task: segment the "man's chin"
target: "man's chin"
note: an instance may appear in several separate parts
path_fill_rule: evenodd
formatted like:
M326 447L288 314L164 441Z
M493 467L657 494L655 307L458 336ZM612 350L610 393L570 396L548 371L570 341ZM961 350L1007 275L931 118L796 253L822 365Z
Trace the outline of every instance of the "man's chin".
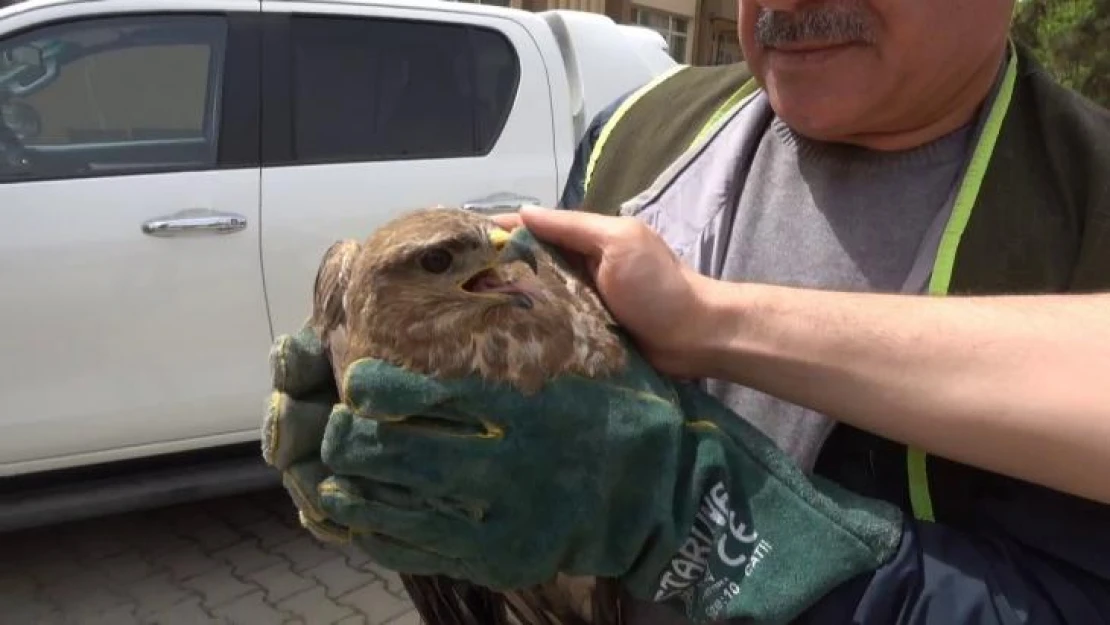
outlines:
M795 133L810 140L827 142L836 140L842 125L836 122L840 121L829 115L828 111L814 110L809 107L778 107L773 105L779 119Z
M770 103L777 116L795 133L815 141L838 142L851 136L863 125L859 123L861 116L854 111L866 109L853 95L845 94L841 97L834 95L830 98L828 91L823 92L813 86L793 85L784 85L771 82L767 88Z

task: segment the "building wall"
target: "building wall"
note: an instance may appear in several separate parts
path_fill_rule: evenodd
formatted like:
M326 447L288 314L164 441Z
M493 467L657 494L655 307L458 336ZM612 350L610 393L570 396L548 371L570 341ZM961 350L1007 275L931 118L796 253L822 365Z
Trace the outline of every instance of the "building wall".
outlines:
M742 60L742 52L739 46L737 26L738 12L738 0L700 0L697 24L698 37L694 54L696 64L702 65L712 65L732 63Z
M666 39L672 50L672 54L681 63L693 63L696 49L696 20L698 0L632 0L631 19L627 21L657 30Z
M696 14L697 0L635 0L634 5L682 16L692 17Z
M572 10L597 13L605 13L606 0L547 0L545 10Z

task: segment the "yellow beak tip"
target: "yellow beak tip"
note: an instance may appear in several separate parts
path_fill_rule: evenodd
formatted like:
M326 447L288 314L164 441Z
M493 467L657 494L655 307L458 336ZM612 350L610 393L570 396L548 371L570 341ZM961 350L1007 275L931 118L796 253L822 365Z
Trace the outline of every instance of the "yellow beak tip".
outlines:
M506 245L510 238L510 234L508 231L498 228L489 231L488 237L494 248L500 250Z

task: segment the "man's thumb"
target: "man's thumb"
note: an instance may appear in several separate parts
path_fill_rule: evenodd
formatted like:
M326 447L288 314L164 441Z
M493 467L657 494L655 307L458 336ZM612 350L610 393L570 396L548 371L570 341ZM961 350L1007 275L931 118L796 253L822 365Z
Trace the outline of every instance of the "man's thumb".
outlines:
M519 214L524 225L538 238L564 249L593 257L601 253L608 233L611 229L611 221L619 218L578 211L551 209L530 206L520 208Z

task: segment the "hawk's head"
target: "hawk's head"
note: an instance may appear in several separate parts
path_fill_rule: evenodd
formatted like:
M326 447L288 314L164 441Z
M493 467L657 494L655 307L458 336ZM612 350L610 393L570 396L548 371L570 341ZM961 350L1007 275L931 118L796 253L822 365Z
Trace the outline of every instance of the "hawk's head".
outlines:
M384 224L363 242L341 241L327 251L317 276L313 324L326 340L331 331L340 329L344 344L337 372L359 357L375 357L427 373L446 376L475 373L512 382L523 388L535 388L547 377L569 369L584 373L600 373L604 365L623 365L622 350L610 325L611 319L595 294L529 238L514 237L484 216L456 209L437 208L413 211Z
M348 310L403 302L450 315L479 314L494 309L507 307L530 310L544 294L537 278L537 260L529 248L512 244L509 234L487 219L464 211L442 209L415 212L386 224L365 242L348 290Z

